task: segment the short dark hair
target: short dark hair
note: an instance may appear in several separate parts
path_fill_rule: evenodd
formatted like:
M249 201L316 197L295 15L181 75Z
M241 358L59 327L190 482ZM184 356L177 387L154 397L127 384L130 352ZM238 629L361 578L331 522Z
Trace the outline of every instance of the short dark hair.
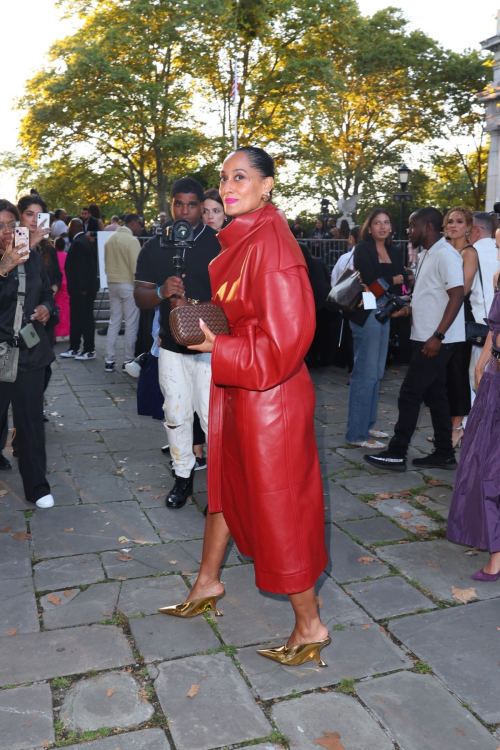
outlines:
M140 218L138 214L132 213L128 213L130 214L126 214L123 221L124 221L125 226L133 222L134 221L140 221Z
M215 201L221 205L222 206L223 206L223 202L218 189L217 188L213 188L208 190L204 193L203 200L203 201L207 200L211 200Z
M55 220L58 220L61 214L61 213L65 213L67 212L63 209L58 209L54 212L54 216Z
M173 199L175 195L180 193L187 194L191 193L195 194L199 201L202 202L203 200L204 193L202 185L196 180L189 177L177 179L172 185L170 191L170 198Z
M60 237L58 237L55 241L54 245L55 245L56 250L63 251L64 251L66 247L66 243L64 239Z
M275 166L273 158L265 151L260 148L252 146L243 146L236 149L236 152L245 152L252 167L258 171L263 178L275 176Z
M387 215L390 221L392 229L393 223L392 218L388 210L382 207L378 207L369 214L362 227L360 232L361 240L368 242L373 241L370 231L371 225L376 217L382 214ZM392 245L392 237L390 232L384 243L387 249Z
M0 211L6 211L12 213L18 222L20 218L18 210L14 204L5 199L0 199Z
M27 210L28 206L35 204L41 206L41 212L47 212L47 206L45 202L36 192L32 194L23 196L19 200L17 204L18 209L20 214Z
M490 236L494 234L495 228L495 223L493 217L489 213L481 211L474 211L473 214L473 219L476 223L482 227L484 231L490 234Z
M433 207L425 207L416 210L413 214L417 219L425 224L431 224L437 232L441 232L443 225L443 215L437 208Z

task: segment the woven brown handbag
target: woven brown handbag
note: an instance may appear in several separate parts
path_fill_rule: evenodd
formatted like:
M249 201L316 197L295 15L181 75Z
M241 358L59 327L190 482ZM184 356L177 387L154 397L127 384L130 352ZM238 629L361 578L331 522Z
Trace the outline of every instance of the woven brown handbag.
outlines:
M173 337L178 344L184 346L200 345L205 340L205 336L199 325L200 317L208 327L215 335L222 334L229 334L229 324L224 312L221 308L211 303L203 303L199 304L190 304L174 308L170 313L169 322L171 332Z

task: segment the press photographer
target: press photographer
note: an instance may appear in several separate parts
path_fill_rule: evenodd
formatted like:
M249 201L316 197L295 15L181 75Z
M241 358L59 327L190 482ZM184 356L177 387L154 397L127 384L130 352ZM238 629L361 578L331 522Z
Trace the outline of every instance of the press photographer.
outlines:
M354 366L350 382L348 419L346 437L348 443L362 447L379 448L386 446L376 439L389 436L375 429L380 381L384 374L389 342L390 323L384 307L390 300L390 295L401 295L403 283L407 282L401 251L392 246L392 220L386 210L378 208L369 215L361 231L361 241L356 244L353 257L354 267L359 273L366 290L363 296L362 306L348 316L353 337L354 353Z
M175 473L175 484L166 499L166 506L175 509L183 507L192 493L195 461L193 450L193 422L195 410L199 416L203 431L208 434L208 414L211 374L211 355L201 354L178 345L172 337L169 326L169 317L172 307L188 304L189 299L204 302L212 299L208 265L221 252L215 231L201 220L204 189L195 179L183 178L174 183L171 189L170 211L174 221L184 220L194 229L191 237L170 234L172 221L160 228L160 232L147 242L138 257L134 295L137 306L144 309L160 306L160 332L159 381L165 401L164 406L166 431ZM181 278L175 275L179 256L183 260L184 272L177 270Z
M412 358L400 392L398 404L399 415L393 436L387 450L375 455L365 455L365 460L376 467L396 471L406 471L406 454L417 424L421 403L425 403L430 409L435 438L435 451L429 456L413 460L413 466L420 468L436 468L453 469L457 467L452 444L451 417L446 384L447 365L455 350L456 343L465 340L465 327L463 307L464 291L463 261L461 256L441 234L443 216L437 209L428 207L418 210L411 215L409 225L409 239L413 246L421 247L411 304L412 322L411 336L413 348ZM399 316L407 314L406 309L393 314Z

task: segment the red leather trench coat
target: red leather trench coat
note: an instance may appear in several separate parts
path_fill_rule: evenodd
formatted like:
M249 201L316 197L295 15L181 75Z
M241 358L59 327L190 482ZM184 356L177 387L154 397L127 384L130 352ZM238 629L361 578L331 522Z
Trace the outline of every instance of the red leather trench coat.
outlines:
M212 380L209 417L209 452L208 491L210 512L222 511L240 552L254 559L257 587L275 593L297 593L312 587L327 563L324 529L323 491L313 425L315 393L304 359L314 335L315 325L315 307L305 261L283 213L268 203L264 208L236 218L217 235L223 251L209 265L214 304L221 306L229 320L231 334L216 336L212 358Z

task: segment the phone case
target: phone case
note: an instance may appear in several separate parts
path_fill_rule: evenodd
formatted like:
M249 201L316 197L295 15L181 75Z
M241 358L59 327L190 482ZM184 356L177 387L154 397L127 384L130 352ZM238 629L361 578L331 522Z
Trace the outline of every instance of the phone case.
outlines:
M25 246L25 252L29 254L29 232L28 228L24 227L16 227L15 232L15 247L19 247L23 243Z
M31 322L24 326L19 332L26 344L27 348L32 348L41 341L32 323Z
M50 234L50 214L48 213L43 213L41 212L37 214L37 226L39 226L45 220L44 230L46 228L48 233L44 234L44 238L48 238Z

